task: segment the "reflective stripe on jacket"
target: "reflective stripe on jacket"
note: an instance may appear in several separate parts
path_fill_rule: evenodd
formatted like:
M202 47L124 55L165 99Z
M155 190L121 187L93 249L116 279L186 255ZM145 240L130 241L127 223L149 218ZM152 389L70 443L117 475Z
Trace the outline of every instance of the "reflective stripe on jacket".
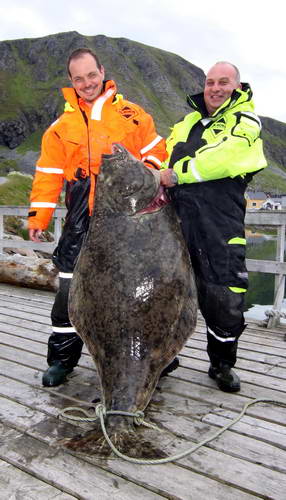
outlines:
M91 176L91 189L89 199L90 213L92 209L95 191L96 175L100 172L101 154L111 153L111 143L116 142L121 143L137 158L145 162L147 166L159 169L162 161L166 158L165 140L157 134L152 117L139 106L126 100L120 95L116 93L116 84L112 80L105 82L104 92L96 100L90 109L77 96L74 88L66 88L62 90L66 101L65 112L47 130L43 136L41 154L36 166L36 171L30 198L31 202L31 209L29 215L29 228L44 229L48 226L62 189L64 180L70 181L77 179L77 172L81 171L81 176Z

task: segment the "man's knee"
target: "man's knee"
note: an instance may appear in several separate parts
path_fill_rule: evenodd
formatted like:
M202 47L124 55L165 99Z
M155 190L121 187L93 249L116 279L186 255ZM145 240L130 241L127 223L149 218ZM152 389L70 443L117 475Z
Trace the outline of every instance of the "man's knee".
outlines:
M228 286L222 286L204 282L198 284L198 296L200 309L208 326L213 329L216 330L218 335L220 330L223 332L222 336L226 335L239 337L244 328L244 316L243 312L244 308L244 299L245 293L239 293L233 292Z

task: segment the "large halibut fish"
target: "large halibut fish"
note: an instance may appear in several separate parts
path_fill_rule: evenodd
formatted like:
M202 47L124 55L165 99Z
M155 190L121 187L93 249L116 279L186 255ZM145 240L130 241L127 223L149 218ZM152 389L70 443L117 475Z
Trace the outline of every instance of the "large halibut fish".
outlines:
M162 371L180 351L195 328L197 311L196 289L188 252L181 231L180 224L174 209L170 203L164 203L158 195L159 183L154 172L130 154L123 146L114 144L113 153L102 157L101 173L98 178L94 214L91 219L88 233L76 265L71 285L69 301L69 313L71 321L87 347L95 363L101 383L102 401L107 410L119 410L133 412L146 409ZM109 416L107 422L107 428L112 435L133 429L129 418L118 416ZM72 440L68 446L74 449L89 451L94 445L99 435L95 434L85 439Z

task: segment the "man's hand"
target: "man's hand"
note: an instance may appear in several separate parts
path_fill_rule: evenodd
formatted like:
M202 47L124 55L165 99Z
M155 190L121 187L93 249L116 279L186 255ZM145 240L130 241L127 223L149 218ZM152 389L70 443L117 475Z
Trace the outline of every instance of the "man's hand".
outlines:
M42 235L42 230L40 229L29 229L29 239L35 242L41 242L42 240L38 238Z
M174 171L173 169L169 168L170 169L161 170L160 173L160 184L167 188L173 187L176 185L177 185L178 180L177 175Z

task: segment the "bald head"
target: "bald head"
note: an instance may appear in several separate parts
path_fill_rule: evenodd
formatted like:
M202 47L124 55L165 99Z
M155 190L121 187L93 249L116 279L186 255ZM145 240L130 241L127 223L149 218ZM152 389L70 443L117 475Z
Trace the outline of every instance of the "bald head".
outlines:
M234 89L241 88L239 70L233 64L226 62L218 62L213 66L211 67L206 76L204 92L204 99L209 115L214 114L217 109L230 97Z

